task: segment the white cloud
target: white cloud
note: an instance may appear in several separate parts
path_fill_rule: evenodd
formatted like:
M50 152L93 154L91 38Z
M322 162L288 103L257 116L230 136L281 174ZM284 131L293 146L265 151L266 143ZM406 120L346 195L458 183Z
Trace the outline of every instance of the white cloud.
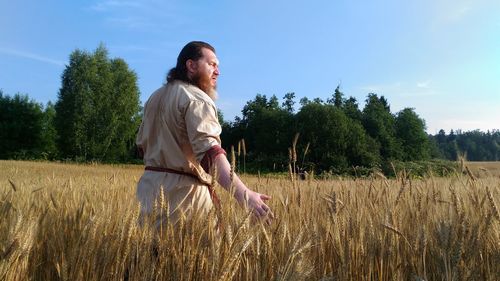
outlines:
M446 131L460 129L467 131L478 129L485 131L495 129L500 129L498 120L500 120L500 113L497 105L489 100L479 100L475 99L467 100L451 100L447 98L435 98L427 100L422 99L417 107L417 113L426 120L427 128L427 132L432 133L437 133L440 128ZM413 101L417 103L420 101Z
M455 22L459 21L465 17L471 10L470 2L469 4L468 1L463 1L462 3L458 2L457 4L455 1L454 5L450 6L446 13L444 13L444 20L450 22Z
M429 88L429 86L431 82L430 80L426 80L426 81L417 82L417 88Z
M401 88L401 82L393 82L395 83L385 84L374 84L360 87L361 90L375 93L383 95L388 92L392 92L396 91Z
M66 62L50 58L40 55L34 53L21 51L5 48L0 47L0 53L6 54L7 55L11 55L15 56L29 59L47 63L59 66L64 66Z
M379 96L383 96L388 100L391 107L391 112L397 112L405 108L414 108L419 115L426 120L431 116L428 111L446 95L445 93L435 87L431 87L430 82L425 81L423 82L411 82L413 83L398 82L361 87L362 93L373 92Z
M147 52L156 51L156 50L150 47L143 46L137 45L110 45L109 48L115 50L115 51L128 52Z
M108 22L114 25L121 26L125 26L131 28L152 28L158 26L144 17L111 17L106 19L107 21Z
M86 8L101 15L103 20L114 27L135 29L150 32L164 31L170 29L178 29L190 21L186 16L177 10L175 3L164 1L145 0L141 1L127 1L105 0Z
M470 117L466 119L464 118L443 118L441 119L437 118L432 122L427 122L428 129L426 130L430 133L436 133L440 129L445 129L445 131L461 129L463 131L470 131L478 129L485 132L489 130L499 129L498 125L490 119L481 117L477 118Z
M435 19L437 23L445 24L454 23L459 21L465 18L477 5L474 1L468 0L441 0L439 1L433 1L432 5L434 6Z
M101 12L108 11L113 9L122 8L138 8L142 6L142 4L137 1L136 2L132 1L119 1L107 0L109 1L105 1L99 2L91 6L90 9L93 10Z
M398 97L416 97L436 95L438 91L436 91L430 87L431 80L426 80L428 81L417 82L411 85L407 85L406 83L402 82L396 82L385 84L376 84L359 87L363 92L372 92L380 95Z
M434 8L435 18L436 23L441 24L451 24L459 22L467 19L472 16L476 17L482 13L478 14L476 12L494 11L500 7L498 0L441 0L437 1L432 1L431 4Z

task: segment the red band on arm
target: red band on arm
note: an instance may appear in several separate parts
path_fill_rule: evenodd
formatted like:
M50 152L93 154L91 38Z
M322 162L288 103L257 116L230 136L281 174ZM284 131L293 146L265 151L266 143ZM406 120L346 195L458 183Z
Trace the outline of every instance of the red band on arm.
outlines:
M226 155L226 153L224 149L223 149L218 145L214 145L207 151L206 151L204 156L202 160L201 161L201 165L205 172L209 173L210 169L218 155L222 154Z

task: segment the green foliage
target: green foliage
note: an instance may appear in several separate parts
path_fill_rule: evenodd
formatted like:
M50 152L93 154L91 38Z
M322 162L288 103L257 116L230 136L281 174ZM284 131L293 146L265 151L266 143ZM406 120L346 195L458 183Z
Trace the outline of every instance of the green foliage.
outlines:
M452 129L449 135L446 135L445 130L440 130L437 135L433 136L432 141L435 145L434 149L439 157L450 160L456 160L458 155L465 155L468 161L500 161L500 131L498 130L483 132L476 130L463 133L460 130L455 133Z
M379 152L380 148L378 143L373 138L368 135L359 121L351 119L349 119L347 138L347 143L346 156L349 161L349 165L352 167L374 167L380 165L381 159Z
M345 101L343 107L345 114L350 118L361 122L362 120L362 113L359 109L358 103L356 99L353 97L351 97L346 100Z
M391 112L387 101L383 96L379 98L376 94L370 93L367 98L365 108L364 106L362 117L363 125L368 134L380 144L380 156L385 159L396 160L402 158L402 150L400 141L396 137L395 119Z
M42 141L42 151L41 158L45 160L53 160L57 158L58 154L57 146L56 145L57 133L54 122L56 113L54 104L48 102L43 112L42 127L41 135Z
M77 50L70 55L70 62L62 74L62 84L55 107L57 113L55 123L58 133L57 143L62 157L73 159L107 161L122 161L128 159L134 143L135 132L140 122L139 113L139 94L136 74L129 69L125 61L121 59L109 59L107 50L101 44L93 53Z
M375 168L390 172L392 168L390 163L394 162L404 168L415 170L419 175L428 170L434 171L435 175L444 174L443 170L450 171L448 162L442 165L427 161L432 157L437 158L441 155L438 143L425 133L425 121L418 116L412 108L406 108L394 115L390 111L389 103L383 96L379 97L375 94L368 94L365 107L360 111L356 98L350 97L345 99L339 85L330 99L325 103L319 98L311 100L305 97L300 100L301 109L294 115L293 109L295 93L288 93L283 97L284 101L280 107L274 95L269 99L264 95L259 94L242 109L243 119L236 118L234 122L223 124L224 129L222 138L226 148L244 138L247 145L249 171L286 171L288 164L288 149L291 145L295 133L301 133L296 149L298 166L307 170L314 169L317 173L326 174L348 173L354 175L368 175ZM452 136L453 147L458 147L456 136ZM471 142L465 142L470 147L475 147ZM445 142L450 139L445 136Z
M342 104L328 103L330 104L310 103L301 108L296 117L301 138L302 143L309 143L309 148L308 161L315 164L317 171L331 171L337 173L342 173L346 172L353 167L371 167L380 164L380 157L378 153L378 143L368 135L359 121L350 118L346 115Z
M42 106L34 101L29 99L27 95L16 94L12 97L6 95L5 97L0 89L0 159L31 159L39 157L44 147L42 135L44 127L44 114L42 110Z
M397 113L395 123L396 135L402 145L403 153L401 159L405 161L426 160L430 157L428 138L425 132L425 121L416 114L412 108L406 108Z
M282 103L282 107L287 111L290 113L293 113L294 109L295 101L294 102L295 94L294 92L290 92L290 93L285 94L284 98L283 96L284 102Z
M336 107L338 108L342 108L345 102L344 97L343 98L344 94L340 91L340 85L338 85L335 90L333 96L332 94L332 98L328 99L327 102L328 104L332 104Z
M301 139L302 143L310 143L308 160L316 164L316 168L320 170L332 170L336 172L344 172L349 166L349 162L346 156L348 129L348 119L342 111L334 106L329 104L312 103L303 106L297 114L298 129L301 135Z
M246 143L246 148L249 153L248 159L262 170L272 171L277 165L281 167L288 162L288 149L291 139L295 133L293 115L291 111L293 108L293 103L284 103L281 108L275 95L268 99L265 95L257 95L254 100L248 101L242 111L243 115L243 119L237 119L233 125L233 129L230 129L231 133L222 136L224 145L234 145L241 139L245 139ZM251 171L252 165L249 166Z

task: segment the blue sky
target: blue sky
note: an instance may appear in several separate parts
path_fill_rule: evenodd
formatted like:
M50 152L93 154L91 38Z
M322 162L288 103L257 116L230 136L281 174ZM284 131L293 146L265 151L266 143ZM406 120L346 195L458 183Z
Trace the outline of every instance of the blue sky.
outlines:
M142 103L163 83L166 72L174 65L180 49L190 40L202 40L210 43L217 49L221 70L218 89L219 95L218 105L228 121L240 114L244 104L258 93L281 98L288 92L295 92L298 100L302 97L327 99L339 83L345 95L357 98L362 109L367 93L373 92L388 99L394 113L406 107L413 107L422 119L426 120L428 133L435 134L440 129L484 130L500 128L500 1L491 0L329 1L172 1L146 0L140 1L96 0L92 1L20 0L12 1L0 0L0 88L6 94L24 93L39 102L55 101L60 87L60 78L71 52L77 49L92 51L102 42L108 48L110 57L122 57L137 74Z

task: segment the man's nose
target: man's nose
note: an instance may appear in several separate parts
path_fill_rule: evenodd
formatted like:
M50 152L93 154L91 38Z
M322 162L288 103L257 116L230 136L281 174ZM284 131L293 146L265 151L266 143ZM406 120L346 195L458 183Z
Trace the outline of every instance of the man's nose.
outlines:
M220 72L218 67L216 65L214 72L215 75L220 75Z

